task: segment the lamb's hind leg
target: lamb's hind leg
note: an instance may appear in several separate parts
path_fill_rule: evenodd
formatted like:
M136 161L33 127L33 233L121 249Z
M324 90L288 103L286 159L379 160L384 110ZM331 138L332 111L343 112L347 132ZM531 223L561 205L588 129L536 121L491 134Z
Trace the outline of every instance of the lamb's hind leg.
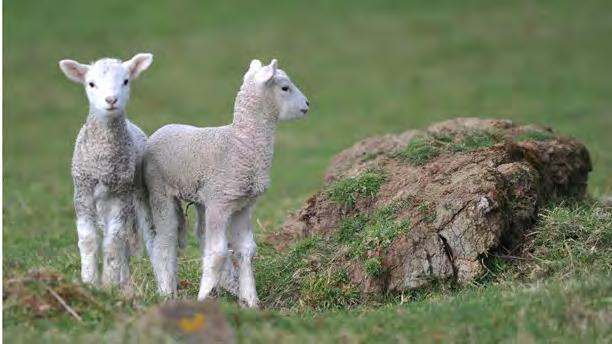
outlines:
M234 295L238 296L238 278L232 262L232 254L228 254L226 261L221 273L219 284L222 288ZM196 204L196 215L195 234L200 246L203 253L205 239L204 234L206 211L204 204Z
M106 200L103 205L105 227L103 245L104 258L103 261L103 274L102 279L103 285L108 286L124 285L128 281L130 276L129 263L129 235L134 225L135 217L135 213L132 195L126 195Z
M92 191L76 188L75 193L74 201L76 216L76 222L78 237L78 243L81 259L81 278L84 283L95 284L99 284L98 258L97 260L100 242L96 225L96 213L94 203L93 195Z
M221 273L226 261L228 254L226 231L231 213L227 206L220 206L212 205L207 207L206 211L205 228L205 236L203 253L202 272L202 276L198 300L204 300L219 283Z
M256 244L254 238L251 218L252 206L248 206L233 215L230 228L231 234L231 243L238 261L239 277L239 299L242 304L252 308L257 307L259 302L256 291L255 284L254 275L252 267L252 259L255 254L256 248Z
M174 197L151 191L149 196L153 221L155 232L155 236L152 243L151 259L160 294L174 297L177 293L177 261L178 229L181 224L182 218L180 204Z

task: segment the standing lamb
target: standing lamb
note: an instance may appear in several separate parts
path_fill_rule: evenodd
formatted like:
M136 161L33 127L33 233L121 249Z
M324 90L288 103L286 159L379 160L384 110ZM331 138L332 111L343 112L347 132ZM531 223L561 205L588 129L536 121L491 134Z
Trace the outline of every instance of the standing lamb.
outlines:
M227 126L204 128L175 124L164 126L153 134L148 141L145 157L145 179L148 188L155 232L151 257L160 293L167 295L177 294L177 243L183 225L180 201L195 202L197 210L196 231L203 247L203 271L198 299L205 299L222 278L221 273L228 261L228 242L238 261L238 294L240 302L250 307L256 307L258 303L251 261L256 249L251 221L252 210L257 198L263 194L269 185L269 170L272 158L277 121L303 117L309 109L307 99L282 70L278 69L276 59L264 67L259 60L252 60L235 101L233 123ZM200 238L205 229L204 239Z
M74 186L74 201L79 248L81 257L81 277L84 283L99 284L98 257L100 243L97 229L103 226L103 264L102 283L106 286L123 285L129 280L130 272L128 262L130 253L138 244L138 230L150 238L151 222L149 209L143 182L142 161L147 138L143 131L126 119L125 110L129 98L131 81L150 66L154 57L150 54L137 54L130 60L123 62L117 59L103 58L90 65L81 64L72 60L59 61L60 68L69 79L84 85L89 101L89 114L77 137L72 162L71 172Z

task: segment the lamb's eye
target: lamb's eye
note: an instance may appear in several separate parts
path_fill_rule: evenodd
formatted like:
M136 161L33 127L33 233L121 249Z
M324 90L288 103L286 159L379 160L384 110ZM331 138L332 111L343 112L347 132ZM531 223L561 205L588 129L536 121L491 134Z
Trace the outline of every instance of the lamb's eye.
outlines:
M129 79L125 79L123 83L123 85L127 85L129 81L127 80Z
M285 86L281 88L283 92L284 90L285 92L289 91L289 86Z
M94 86L96 85L92 82L89 82L89 86L92 88L96 87Z

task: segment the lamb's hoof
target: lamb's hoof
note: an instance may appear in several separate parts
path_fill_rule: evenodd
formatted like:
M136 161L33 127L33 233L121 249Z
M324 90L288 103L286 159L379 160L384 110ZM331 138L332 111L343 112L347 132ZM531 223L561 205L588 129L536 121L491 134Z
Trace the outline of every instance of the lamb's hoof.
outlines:
M99 277L94 277L92 278L83 278L81 279L83 284L93 287L98 287L101 285L101 281Z
M159 296L166 300L175 298L179 295L178 294L176 290L171 291L163 290L158 289L158 292Z
M137 296L137 291L134 283L130 282L120 286L120 294L127 298L133 298Z
M166 301L172 300L177 298L177 295L173 294L168 294L158 293L161 300Z
M103 277L102 280L101 284L101 288L104 290L108 290L108 291L121 287L122 284L120 283L118 279L114 278Z
M199 301L203 301L207 299L216 299L221 297L222 290L218 287L214 287L207 295L201 295L199 292L197 299Z
M259 300L257 299L252 300L254 301L248 301L244 299L240 298L239 301L239 303L242 308L255 309L257 310L260 309L259 304Z

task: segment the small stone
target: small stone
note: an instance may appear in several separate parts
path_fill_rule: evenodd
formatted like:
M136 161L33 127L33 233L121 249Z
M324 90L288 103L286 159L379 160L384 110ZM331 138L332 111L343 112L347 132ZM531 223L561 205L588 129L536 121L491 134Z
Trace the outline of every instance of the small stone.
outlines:
M163 336L167 336L180 339L181 342L194 343L236 343L234 332L227 320L224 313L219 309L218 303L210 298L202 302L185 300L168 302L153 308L143 315L139 325L141 339L144 343L149 339L153 340L158 337Z

